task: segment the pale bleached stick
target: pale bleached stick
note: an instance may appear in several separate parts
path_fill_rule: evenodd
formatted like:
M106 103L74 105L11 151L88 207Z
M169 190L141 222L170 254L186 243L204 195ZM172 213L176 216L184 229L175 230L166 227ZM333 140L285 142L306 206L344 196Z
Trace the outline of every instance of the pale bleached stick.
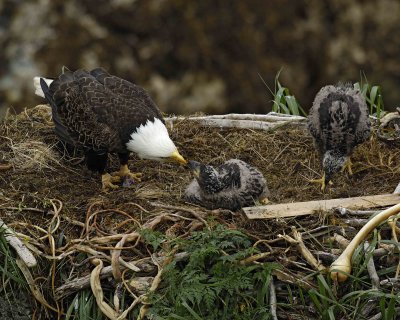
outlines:
M342 215L362 216L371 216L375 214L380 211L372 210L352 210L347 208L341 207L339 207L335 209L335 211Z
M270 293L270 313L273 320L278 320L277 313L277 300L274 282L273 279L273 277L271 277L269 285Z
M400 193L400 182L395 189L393 193L396 194Z
M16 252L20 258L26 265L28 267L34 267L37 265L37 261L33 255L30 251L17 236L16 236L14 231L6 225L2 219L0 219L0 228L4 230L4 237L11 247L13 247Z
M164 119L168 122L169 121L188 120L186 119L195 120L199 120L220 119L241 120L264 121L270 122L285 121L303 121L307 119L301 116L289 115L281 114L272 112L267 114L239 114L231 113L233 114L215 115L199 116L183 117L181 116L171 117Z
M280 121L272 123L271 122L248 120L237 120L225 119L193 118L184 118L181 120L193 121L199 124L199 125L207 127L226 128L248 129L269 131L281 126L289 122L290 121ZM169 119L165 119L167 123ZM169 122L174 122L171 119Z
M299 232L294 228L292 228L293 234L293 238L287 235L278 235L278 237L280 237L292 244L296 244L299 250L299 251L305 259L312 267L321 272L327 271L326 270L326 269L313 255L310 251L305 245L302 239L301 233Z

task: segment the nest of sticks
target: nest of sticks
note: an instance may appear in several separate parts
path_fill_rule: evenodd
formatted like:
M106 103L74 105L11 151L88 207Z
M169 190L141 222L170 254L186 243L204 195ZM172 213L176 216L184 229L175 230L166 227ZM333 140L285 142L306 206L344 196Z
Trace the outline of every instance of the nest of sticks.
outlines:
M162 250L154 252L142 242L140 230L151 229L175 237L190 237L191 232L221 224L230 229L237 229L248 235L263 254L247 258L247 263L277 262L283 267L275 273L276 281L308 289L317 286L311 279L305 280L307 274L324 270L340 252L348 239L367 221L367 216L355 217L347 210L347 216L333 212L322 212L306 217L250 221L240 213L223 210L209 210L186 203L183 199L183 192L192 178L188 170L177 165L137 159L132 155L129 165L132 170L144 173L142 181L131 186L102 194L100 176L85 169L82 153L64 151L55 136L49 107L42 104L17 115L8 115L0 128L0 218L24 243L39 260L40 267L29 268L21 262L21 268L35 298L34 309L47 311L38 318L53 317L64 312L74 293L91 286L101 311L111 317L128 317L131 310L138 307L144 315L147 308L145 301L148 290L155 291L162 280L162 269L170 260ZM195 122L177 118L170 129L172 138L185 158L217 165L231 158L237 158L256 166L266 177L271 194L270 201L280 203L392 193L398 182L400 160L398 148L372 135L371 139L356 149L352 157L354 175L339 174L333 178L334 184L324 193L307 180L321 177L320 159L304 124L286 125L270 131L230 128L206 127ZM132 302L129 310L116 310L105 302L100 280L109 277L126 284L133 273L140 274L138 283L146 289L131 297ZM57 269L61 265L70 270L68 279L57 278ZM118 170L118 158L111 155L108 171ZM393 263L389 258L379 260L382 265ZM83 253L88 258L78 263L77 257ZM278 301L287 294L276 290ZM381 247L381 256L390 249ZM184 256L184 252L176 252L175 257ZM383 229L390 238L390 229Z

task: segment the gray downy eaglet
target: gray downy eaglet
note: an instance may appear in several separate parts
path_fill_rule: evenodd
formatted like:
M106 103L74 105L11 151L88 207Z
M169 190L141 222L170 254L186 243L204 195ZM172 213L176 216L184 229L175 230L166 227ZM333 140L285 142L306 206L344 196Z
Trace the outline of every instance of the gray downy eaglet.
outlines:
M257 201L264 203L268 202L269 191L265 179L260 171L246 163L237 159L230 159L223 164L217 167L200 163L195 161L189 161L189 167L192 171L195 177L185 190L185 197L188 202L194 203L209 209L224 208L234 211L246 206L252 206Z
M330 181L335 173L347 168L350 174L352 174L350 156L354 148L368 139L370 135L370 124L368 108L364 98L358 89L354 89L352 85L329 85L324 87L317 93L308 117L308 129L314 139L314 143L321 157L323 169L323 174L322 179L310 180L321 184L321 189L324 190L326 186Z

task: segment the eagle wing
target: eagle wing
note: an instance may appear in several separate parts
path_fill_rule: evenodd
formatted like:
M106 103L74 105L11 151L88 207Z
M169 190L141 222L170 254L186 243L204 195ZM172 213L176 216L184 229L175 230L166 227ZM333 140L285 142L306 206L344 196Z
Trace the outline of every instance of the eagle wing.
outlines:
M108 114L108 110L112 108L112 99L95 79L82 70L72 72L68 71L52 82L49 89L51 97L51 101L53 112L55 115L56 134L57 132L62 140L63 136L58 133L67 131L69 137L76 145L98 151L108 151L112 149L117 149L122 147L117 130L108 124L115 122L112 114Z
M102 69L93 69L90 73L83 70L78 70L74 72L68 71L51 83L47 99L52 106L55 116L56 132L62 140L71 140L76 144L95 150L124 152L126 148L125 143L129 140L130 134L136 130L141 124L145 124L148 120L152 121L156 117L162 117L160 111L144 89L120 78L110 75Z
M367 107L365 101L360 92L348 87L342 87L326 86L320 90L315 99L309 114L308 128L314 139L316 145L320 152L323 153L328 150L338 150L348 155L355 146L363 142L369 137L370 131L370 124Z
M114 97L118 99L114 106L113 112L119 119L120 132L122 140L125 141L129 140L130 136L135 129L141 125L145 125L148 120L152 121L156 118L160 119L164 124L164 120L160 110L151 98L147 91L141 87L119 77L111 75L101 68L96 68L89 73L100 83L104 86L104 90Z

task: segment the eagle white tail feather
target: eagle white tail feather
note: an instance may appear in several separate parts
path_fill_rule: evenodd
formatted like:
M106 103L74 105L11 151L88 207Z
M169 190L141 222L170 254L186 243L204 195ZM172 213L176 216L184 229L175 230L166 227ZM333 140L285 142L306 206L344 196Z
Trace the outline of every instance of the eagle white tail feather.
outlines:
M45 98L44 92L43 92L40 84L40 80L41 78L46 82L48 86L54 81L53 79L49 79L41 77L34 77L33 79L35 90L35 94L44 98Z

